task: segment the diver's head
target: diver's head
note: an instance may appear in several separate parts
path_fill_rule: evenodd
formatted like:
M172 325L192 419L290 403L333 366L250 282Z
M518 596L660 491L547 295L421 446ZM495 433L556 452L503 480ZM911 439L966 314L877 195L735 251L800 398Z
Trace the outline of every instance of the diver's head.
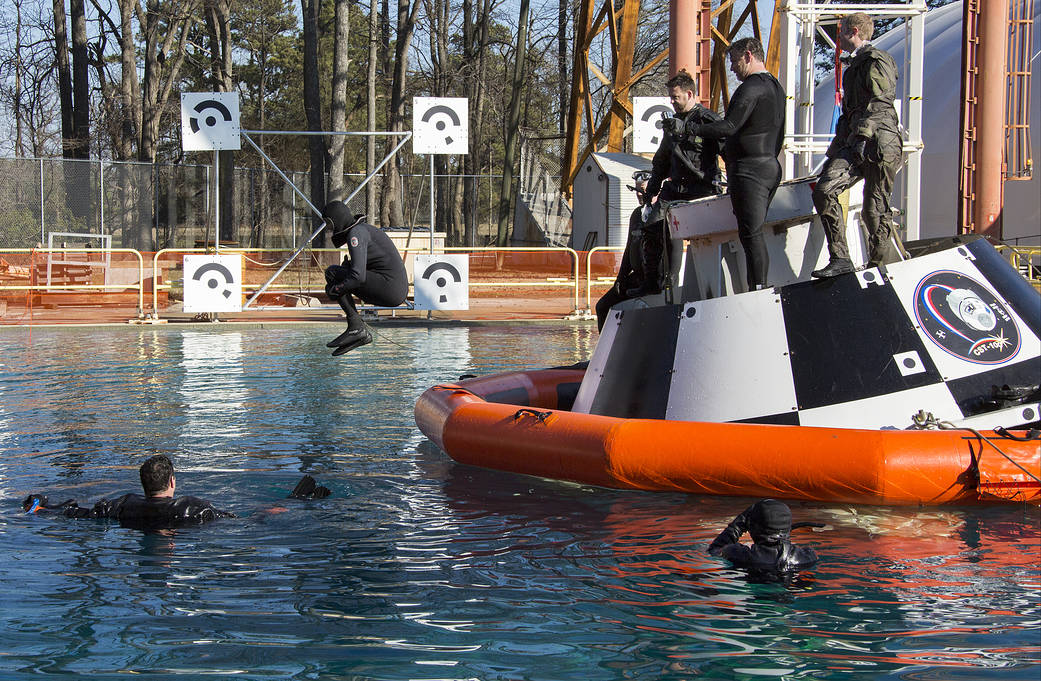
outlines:
M349 230L365 218L365 214L353 214L344 202L337 200L326 204L322 212L322 216L326 221L327 225L331 232L331 239L334 246L338 248L347 242Z
M148 459L139 469L141 482L146 497L173 496L175 485L174 469L172 463L166 455L157 455Z
M347 227L352 221L352 214L344 202L336 200L330 202L325 205L322 211L322 217L329 221L333 232L339 231Z
M749 525L749 533L756 544L770 545L779 543L788 539L791 531L791 523L792 515L789 507L782 502L772 499L766 499L756 503L753 507L748 519Z

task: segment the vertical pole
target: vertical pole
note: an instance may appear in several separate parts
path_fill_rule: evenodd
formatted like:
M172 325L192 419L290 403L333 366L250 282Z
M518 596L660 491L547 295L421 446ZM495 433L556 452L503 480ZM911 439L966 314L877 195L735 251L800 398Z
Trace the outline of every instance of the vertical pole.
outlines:
M214 223L215 245L215 252L220 253L220 236L221 232L220 227L220 173L218 151L214 150L213 154L214 180Z
M39 195L40 199L40 224L41 234L40 241L41 247L45 242L45 218L44 195L44 161L41 157L39 161L40 170L39 175L40 180L39 185L40 191Z
M434 173L434 154L429 154L430 162L430 221L429 244L429 251L433 254L434 246L434 229L435 215L434 194L435 190Z
M206 195L205 199L206 205L206 211L205 211L207 218L206 227L204 235L203 246L209 240L210 206L209 202L211 190L210 167L205 167L206 175Z
M815 89L813 64L816 31L818 23L818 15L810 13L799 21L799 47L800 63L805 66L800 71L799 85L785 90L789 107L788 115L796 114L799 122L794 131L806 134L813 132L813 109ZM812 153L804 150L797 158L794 171L797 178L809 174L812 164ZM794 96L798 90L800 101L796 103Z
M781 42L779 67L781 76L781 82L786 94L785 141L792 142L795 131L795 96L797 64L812 64L812 53L809 57L810 61L800 61L800 55L797 48L799 32L801 22L788 11L784 11L779 16L775 16L775 20L780 19L781 25ZM790 178L795 176L795 154L786 146L783 151L783 172L782 177Z
M908 155L905 171L905 240L917 240L920 236L921 206L921 171L922 165L923 87L925 13L920 13L908 19L908 48L906 89L903 105L905 114L903 122L908 132L908 143L916 148Z
M694 75L697 71L696 40L698 36L698 0L670 0L670 33L669 56L669 72L670 78L683 69Z
M103 160L99 158L99 212L100 230L101 234L105 234L104 182L104 171Z
M979 11L979 33L978 54L979 74L991 74L990 78L978 78L978 94L976 128L977 135L975 192L976 196L973 219L975 232L1000 239L1002 234L1003 176L1005 137L1006 52L1008 35L1009 0L989 0L986 4L990 11Z

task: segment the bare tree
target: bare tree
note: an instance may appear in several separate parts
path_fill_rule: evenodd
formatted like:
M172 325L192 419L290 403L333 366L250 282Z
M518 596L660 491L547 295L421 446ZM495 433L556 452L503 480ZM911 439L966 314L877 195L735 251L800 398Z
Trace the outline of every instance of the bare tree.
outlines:
M401 132L405 130L405 90L408 62L408 53L421 0L414 0L415 4L410 4L410 0L397 0L397 18L392 83L388 114L388 127L391 132ZM381 214L381 224L385 226L405 224L404 212L401 200L401 184L400 159L396 157L387 167L382 195Z
M376 115L376 96L377 48L379 44L379 16L377 10L377 0L370 0L368 21L368 61L366 77L367 107L367 129L374 132L377 124ZM376 220L377 202L377 194L374 182L370 181L366 186L366 211L372 220ZM370 135L367 139L366 152L366 175L373 173L376 165L376 138Z
M295 17L292 13L293 0L264 0L260 2L236 4L233 25L235 42L244 48L249 55L249 65L245 68L254 72L253 87L246 90L260 130L267 129L268 98L273 94L271 75L274 68L271 62L272 54L286 38L288 33L296 30ZM253 217L250 241L250 246L259 247L264 241L264 233L271 216L270 185L268 168L259 171L259 189ZM263 149L266 142L262 134L259 143Z
M506 126L506 140L503 163L502 182L499 206L497 241L497 246L506 246L508 242L510 214L513 180L513 168L520 125L520 117L524 86L529 10L530 0L520 0L519 19L512 84L512 90L509 113Z
M211 61L211 76L215 90L221 92L234 92L233 66L231 32L231 0L205 0L204 10ZM235 242L236 238L234 227L236 223L234 212L235 169L234 162L235 155L233 150L222 150L217 153L219 185L219 240Z
M303 15L303 42L304 108L308 132L319 132L323 129L321 111L318 60L318 15L320 7L320 0L301 0ZM313 135L308 137L310 156L310 187L311 203L320 208L326 203L325 176L325 144L321 136ZM316 239L316 246L323 247L329 242L324 233ZM321 223L320 217L312 215L312 229L316 229Z
M61 110L61 125L63 144L63 156L67 156L71 153L70 146L66 143L73 138L73 96L70 69L70 62L65 4L64 0L53 0L54 20L55 67L57 72ZM22 8L19 4L19 13Z
M333 75L330 112L332 132L346 132L348 71L350 64L348 53L349 39L349 0L335 0L335 17ZM332 135L329 142L330 159L328 200L342 200L346 195L344 187L344 163L345 137L341 135Z

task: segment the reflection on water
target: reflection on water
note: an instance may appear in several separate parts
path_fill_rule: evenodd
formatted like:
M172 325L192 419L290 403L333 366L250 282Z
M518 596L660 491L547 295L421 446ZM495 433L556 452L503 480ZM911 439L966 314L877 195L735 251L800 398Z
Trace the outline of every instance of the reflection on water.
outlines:
M465 374L570 363L588 357L597 334L586 327L505 327L380 329L374 344L340 359L328 357L326 327L226 330L43 330L0 333L0 556L1 679L21 679L41 673L106 678L242 674L245 678L442 679L668 679L707 678L1035 679L1041 669L1041 531L1036 507L909 509L793 504L794 519L823 521L827 527L796 534L824 558L788 585L753 583L704 551L714 535L751 500L612 491L456 465L417 432L411 407L424 388ZM171 454L180 471L178 491L208 497L244 517L174 532L147 534L110 524L21 515L17 504L27 492L42 491L86 501L136 488L136 465L155 452ZM284 499L302 472L310 472L335 491L327 500L302 502Z
M231 441L243 433L244 427L241 417L248 394L243 380L242 351L242 333L210 333L201 331L183 333L181 342L182 358L180 363L182 370L180 394L187 415L180 433L180 440L187 448L195 448L197 442L204 442L211 448L219 440Z

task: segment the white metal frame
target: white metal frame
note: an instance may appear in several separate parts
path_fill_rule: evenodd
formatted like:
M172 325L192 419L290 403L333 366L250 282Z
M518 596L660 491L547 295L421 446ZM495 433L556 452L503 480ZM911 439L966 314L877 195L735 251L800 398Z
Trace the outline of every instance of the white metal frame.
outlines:
M78 251L78 249L67 249L63 244L55 249L54 242L55 237L91 240L97 239L101 242L102 260L93 264L89 260L89 252L83 250L88 259L82 263L103 269L105 279L103 283L107 286L109 282L109 270L111 263L111 248L112 236L104 234L61 232L49 232L47 236L47 255L46 286L52 286L52 263L61 263L74 262L69 259L69 251ZM54 258L56 253L60 254L60 258Z
M905 166L903 170L904 192L903 208L905 240L919 239L920 231L921 201L922 113L925 14L928 10L924 0L908 0L901 4L859 3L823 4L811 0L802 2L790 0L782 7L781 28L783 36L780 71L787 96L785 141L783 152L784 176L790 178L811 175L813 155L825 152L832 135L814 134L813 38L821 24L836 23L842 16L856 12L864 12L875 18L905 18L904 65L901 112Z

